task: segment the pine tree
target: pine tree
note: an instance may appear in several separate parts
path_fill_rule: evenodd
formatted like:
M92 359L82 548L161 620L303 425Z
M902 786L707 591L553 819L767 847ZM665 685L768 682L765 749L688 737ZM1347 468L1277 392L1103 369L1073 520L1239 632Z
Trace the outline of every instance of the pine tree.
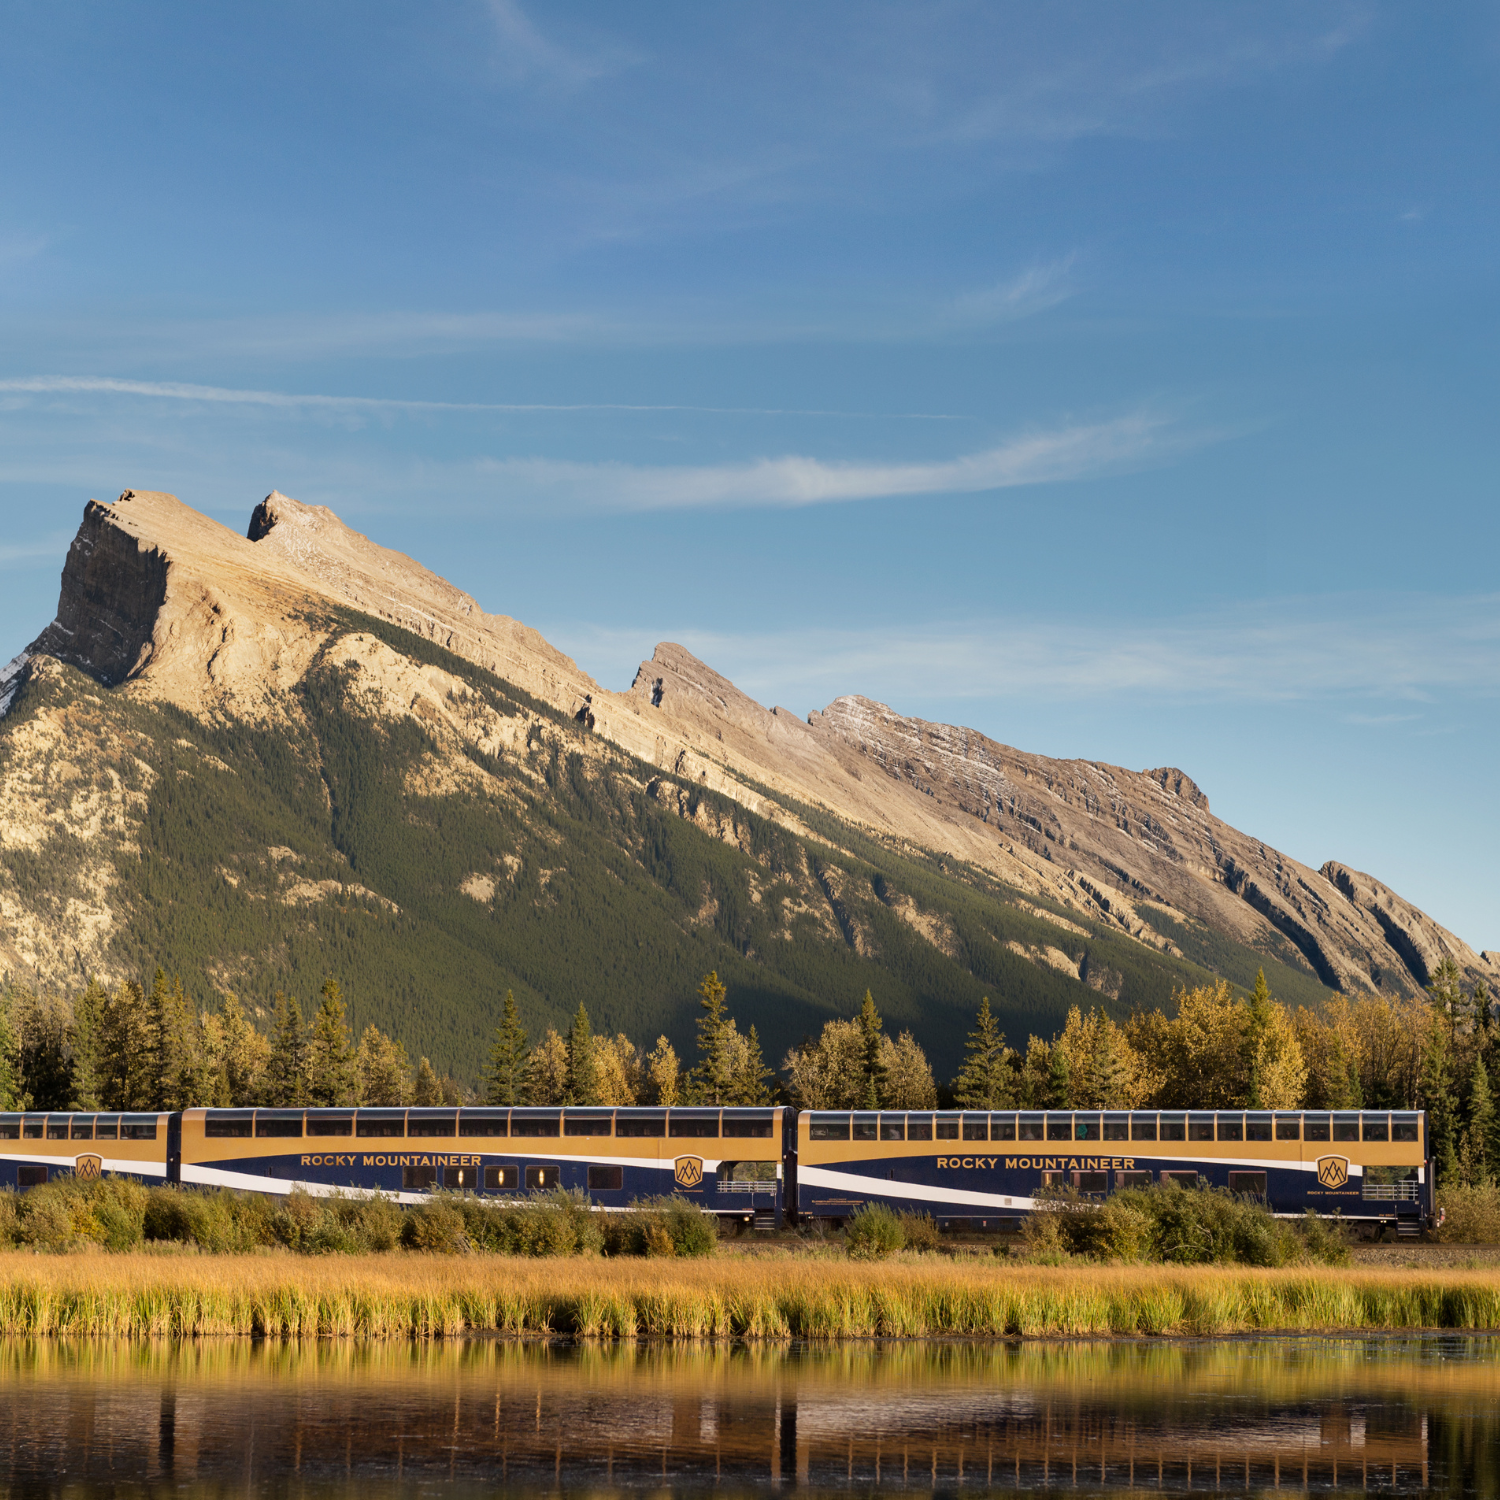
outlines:
M698 1021L698 1045L699 1061L689 1078L689 1096L693 1102L721 1106L726 1103L732 1086L735 1048L735 1024L726 1014L727 988L713 971L705 976L698 990L701 1015Z
M867 990L857 1022L859 1028L862 1046L863 1095L862 1108L872 1110L880 1108L884 1097L885 1075L881 1056L882 1020L876 1008L871 992Z
M0 1004L0 1109L11 1111L21 1108L18 1090L17 1043L10 1019L8 1000Z
M727 1102L733 1105L748 1106L767 1104L771 1099L769 1084L774 1075L765 1063L756 1027L752 1025L748 1034L742 1041L731 1078Z
M982 1001L973 1030L965 1045L966 1057L962 1068L953 1085L954 1099L961 1109L1003 1109L1013 1105L1013 1073L1010 1063L1013 1055L991 1011L987 995Z
M443 1101L441 1084L429 1060L423 1055L419 1059L412 1099L413 1105L417 1107L434 1107L440 1105Z
M307 1048L308 1090L310 1101L314 1106L345 1106L354 1103L358 1083L355 1050L347 1021L346 1008L338 981L330 977L323 986L320 1006L312 1026Z
M296 998L278 991L274 997L270 1054L264 1076L263 1091L266 1103L273 1106L296 1107L307 1103L307 1037L300 1006Z
M667 1036L659 1036L656 1046L648 1056L646 1062L646 1076L649 1095L646 1102L672 1107L680 1103L681 1081L680 1061Z
M359 1103L366 1106L379 1107L397 1107L406 1103L410 1093L409 1063L403 1044L387 1036L371 1023L362 1034L356 1060L359 1079Z
M163 970L157 967L141 1021L141 1104L148 1109L181 1109L198 1102L192 1096L196 1070L196 1023L179 977L169 984Z
M1446 1014L1440 1013L1434 1016L1425 1039L1419 1083L1419 1106L1427 1111L1430 1149L1439 1185L1450 1185L1458 1179L1457 1123L1451 1071L1451 1040Z
M1046 1084L1047 1101L1045 1108L1057 1110L1069 1109L1072 1104L1071 1074L1065 1051L1059 1046L1054 1045L1050 1050L1049 1067Z
M599 1071L590 1021L584 1005L581 1001L567 1036L567 1050L568 1060L564 1102L573 1105L596 1105L599 1101Z
M530 1051L527 1034L520 1024L518 1012L512 991L508 989L505 996L502 1022L496 1029L483 1077L486 1102L499 1106L516 1106L523 1102L530 1063Z
M1496 1112L1485 1065L1481 1056L1477 1054L1473 1061L1470 1087L1468 1136L1476 1186L1484 1185L1493 1181L1500 1166L1492 1153L1496 1130Z
M1248 1082L1246 1104L1250 1109L1263 1108L1261 1080L1261 1041L1271 1024L1273 1002L1264 974L1263 968L1259 968L1252 994L1248 1003L1245 1024L1245 1069Z
M143 1109L149 1107L150 1095L145 1052L146 999L140 985L134 981L124 981L100 1011L98 1030L99 1042L95 1074L100 1107L111 1111Z
M96 979L91 978L83 991L75 998L73 1006L73 1100L70 1107L80 1111L95 1111L102 1107L100 1100L102 1063L101 1046L105 1014L111 1001L108 992Z
M254 1103L260 1092L264 1073L269 1060L269 1042L246 1020L237 997L229 995L224 1002L219 1015L219 1054L216 1061L220 1076L219 1089L224 1104L229 1107L243 1107Z

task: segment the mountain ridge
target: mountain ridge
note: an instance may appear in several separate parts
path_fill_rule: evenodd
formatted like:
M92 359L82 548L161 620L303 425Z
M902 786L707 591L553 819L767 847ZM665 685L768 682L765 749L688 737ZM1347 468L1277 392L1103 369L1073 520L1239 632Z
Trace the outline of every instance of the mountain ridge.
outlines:
M1197 783L1176 767L1143 771L1029 754L962 727L932 724L850 694L805 717L759 704L679 645L660 643L625 692L610 692L523 622L485 612L468 593L345 526L334 513L273 492L254 509L244 538L162 493L129 491L107 506L91 500L65 563L57 617L0 677L0 701L9 707L34 684L64 690L52 662L78 669L96 688L68 687L77 716L85 699L175 710L197 725L307 735L310 684L340 683L343 708L388 735L405 725L436 744L402 796L492 796L498 774L523 801L545 782L525 770L547 736L602 780L622 776L645 798L721 841L734 839L732 804L796 841L807 870L801 900L829 943L843 943L862 962L878 962L890 919L972 975L977 967L953 919L898 891L882 902L878 871L849 896L846 874L812 874L812 866L846 855L855 829L884 857L938 870L953 903L957 878L1049 930L1005 939L1015 956L1109 1000L1139 1003L1162 982L1125 976L1245 966L1256 953L1303 989L1417 991L1444 957L1493 983L1498 966L1373 878L1333 860L1315 871L1217 819ZM0 731L11 751L5 791L18 812L0 821L0 850L41 852L67 830L121 825L120 848L131 843L132 799L162 797L148 777L97 762L94 788L67 805L38 767L66 763L61 721L6 725ZM0 965L43 978L108 964L112 875L98 861L88 898L50 915L12 879L0 888ZM410 638L428 642L455 670L416 660ZM753 907L757 879L747 864L735 878ZM66 941L69 922L98 935L92 944ZM1142 949L1112 948L1110 963L1088 953L1117 940ZM405 633L387 638L358 625L361 618ZM501 877L472 871L477 890ZM489 676L465 683L463 662Z

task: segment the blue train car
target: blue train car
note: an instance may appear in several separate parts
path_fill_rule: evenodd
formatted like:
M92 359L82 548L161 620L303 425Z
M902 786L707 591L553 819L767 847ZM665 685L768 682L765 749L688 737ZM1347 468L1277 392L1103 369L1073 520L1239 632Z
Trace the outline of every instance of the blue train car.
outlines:
M123 1176L154 1183L169 1180L169 1164L175 1161L177 1143L176 1116L164 1113L0 1113L0 1187L23 1189L66 1175L87 1178Z
M798 1122L796 1211L815 1218L844 1219L868 1201L883 1202L899 1210L929 1213L949 1227L1012 1228L1061 1188L1098 1199L1119 1188L1165 1183L1217 1187L1264 1201L1277 1215L1299 1216L1308 1209L1414 1234L1434 1218L1433 1185L1425 1116L1419 1112L1277 1112L1238 1111L896 1112L803 1112Z
M722 1217L779 1227L784 1213L783 1159L789 1112L781 1108L447 1108L400 1108L187 1110L182 1116L181 1182L271 1192L380 1192L410 1204L437 1187L506 1198L563 1188L583 1190L602 1209L621 1209L636 1199L678 1193Z

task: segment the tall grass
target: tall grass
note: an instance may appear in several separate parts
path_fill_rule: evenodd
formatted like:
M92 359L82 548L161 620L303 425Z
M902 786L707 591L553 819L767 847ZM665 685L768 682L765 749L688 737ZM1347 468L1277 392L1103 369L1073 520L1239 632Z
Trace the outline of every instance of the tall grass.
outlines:
M725 1261L607 1261L422 1255L305 1260L285 1254L246 1256L120 1256L97 1251L59 1257L0 1253L0 1331L2 1335L364 1337L431 1338L482 1332L518 1336L568 1334L588 1338L722 1338L822 1340L960 1335L1013 1338L1439 1328L1478 1330L1500 1329L1500 1276L1494 1273L1228 1269L1216 1267L1014 1267L998 1262L859 1265L842 1260L781 1257Z

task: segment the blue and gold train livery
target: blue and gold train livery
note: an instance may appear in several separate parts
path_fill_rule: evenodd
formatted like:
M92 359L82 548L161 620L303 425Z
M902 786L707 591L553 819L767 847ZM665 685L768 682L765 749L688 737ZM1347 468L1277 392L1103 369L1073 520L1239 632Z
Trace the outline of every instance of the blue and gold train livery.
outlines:
M1308 1209L1416 1234L1434 1212L1425 1115L1418 1112L1277 1112L1240 1110L1204 1112L803 1112L798 1119L796 1212L816 1218L843 1219L871 1200L902 1210L928 1213L951 1227L1012 1228L1041 1201L1066 1189L1088 1199L1122 1188L1162 1183L1217 1187L1262 1200L1278 1215L1300 1215Z
M174 1180L168 1169L175 1159L180 1116L163 1113L0 1113L0 1186L27 1189L64 1175L96 1179L104 1175L133 1177L148 1183Z
M436 1188L512 1197L559 1188L583 1190L601 1209L623 1208L635 1199L677 1193L724 1217L780 1226L784 1199L781 1176L790 1112L782 1108L446 1108L252 1109L192 1109L181 1114L182 1183L284 1192L297 1185L312 1193L375 1191L412 1203Z

